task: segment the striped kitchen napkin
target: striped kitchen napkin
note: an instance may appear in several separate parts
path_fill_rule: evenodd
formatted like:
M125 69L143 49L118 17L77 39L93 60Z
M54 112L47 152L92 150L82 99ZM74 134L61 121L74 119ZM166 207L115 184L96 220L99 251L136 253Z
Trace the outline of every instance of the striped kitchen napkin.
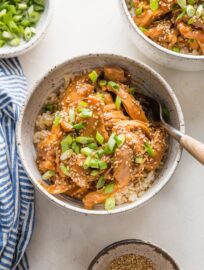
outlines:
M34 192L33 187L23 168L17 152L17 147L15 133L17 120L19 116L20 108L27 94L27 86L25 78L19 62L17 59L1 59L0 62L0 270L25 270L29 268L27 258L25 254L25 250L31 237L34 220Z

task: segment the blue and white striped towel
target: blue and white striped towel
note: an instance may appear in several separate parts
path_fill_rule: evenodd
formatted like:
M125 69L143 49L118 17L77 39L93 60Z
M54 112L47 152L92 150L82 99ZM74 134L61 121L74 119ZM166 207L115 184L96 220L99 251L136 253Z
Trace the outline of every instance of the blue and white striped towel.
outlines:
M16 137L15 138L16 123L18 119L21 106L27 94L27 83L20 65L17 59L2 59L0 62L0 270L25 270L29 268L27 258L25 254L25 250L31 237L34 220L34 192L33 187L23 168L17 152Z

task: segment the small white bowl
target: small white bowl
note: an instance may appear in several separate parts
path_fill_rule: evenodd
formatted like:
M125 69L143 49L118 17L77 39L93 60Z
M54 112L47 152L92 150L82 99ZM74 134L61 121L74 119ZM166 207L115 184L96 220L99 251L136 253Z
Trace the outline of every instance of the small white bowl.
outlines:
M139 61L135 61L126 57L109 54L92 54L74 58L63 63L55 67L49 72L36 84L29 97L23 106L17 129L17 136L18 148L21 159L26 170L34 185L48 198L53 202L64 208L87 214L95 214L100 215L113 214L126 211L140 206L149 200L161 190L170 179L176 168L180 159L182 151L180 145L170 137L168 153L164 165L159 174L152 187L147 191L136 201L118 206L114 209L110 211L104 210L104 206L98 206L93 210L89 210L85 209L81 201L65 196L59 195L55 196L47 192L40 183L41 176L36 164L36 152L33 143L34 130L36 118L48 96L53 92L62 87L63 79L66 74L73 75L85 71L91 70L97 67L101 67L111 65L119 66L125 69L131 75L132 81L138 88L146 94L154 96L164 102L171 113L171 121L174 126L183 132L185 129L182 111L179 103L173 91L163 78L159 74L149 67Z
M177 53L173 51L167 49L159 45L153 41L144 34L142 32L137 26L132 18L126 3L130 0L119 0L119 5L124 24L128 32L130 37L134 44L140 51L142 53L149 58L159 64L172 68L180 70L189 71L197 71L204 70L204 56L197 56L185 54Z
M41 17L39 21L35 27L36 31L36 34L27 42L22 39L21 40L21 44L18 46L14 47L6 45L4 47L0 48L0 58L8 58L18 56L27 52L36 46L44 36L45 34L51 19L53 7L53 0L45 0L45 10L42 12Z
M93 260L87 270L106 270L110 263L115 259L121 256L128 254L134 254L140 256L146 257L148 259L153 263L155 270L180 270L173 258L168 255L166 251L150 243L135 239L129 239L127 240L123 240L112 244L103 249Z

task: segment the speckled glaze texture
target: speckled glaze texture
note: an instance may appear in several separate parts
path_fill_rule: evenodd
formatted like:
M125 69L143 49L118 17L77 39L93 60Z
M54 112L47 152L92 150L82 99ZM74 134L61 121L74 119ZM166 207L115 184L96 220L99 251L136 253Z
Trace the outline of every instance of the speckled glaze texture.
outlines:
M45 9L41 16L40 21L37 23L36 28L36 34L32 37L30 41L27 42L22 40L20 45L15 47L7 46L0 48L0 58L9 58L21 55L27 52L36 46L45 35L50 22L52 16L53 6L53 0L45 0Z
M85 210L81 202L64 196L54 196L45 191L39 183L41 176L35 162L36 154L33 143L33 138L35 121L38 114L45 101L49 95L63 84L63 79L66 74L75 74L84 71L90 70L97 67L102 67L106 65L116 65L121 67L128 71L132 78L133 83L143 92L148 95L151 95L163 101L169 109L171 113L171 122L175 127L184 132L184 123L182 111L178 101L173 91L163 78L157 73L143 63L121 56L109 54L96 54L77 57L71 60L69 60L51 70L43 79L38 82L28 98L22 110L17 130L17 137L19 153L25 168L33 183L47 198L64 208L87 214L113 214L129 210L138 207L146 202L161 190L169 180L174 172L177 166L181 156L181 147L172 139L169 140L169 148L164 165L153 186L146 192L137 201L119 206L117 206L114 210L108 211L104 210L103 207L99 206L94 210Z
M91 263L87 270L106 270L108 266L112 261L120 256L127 254L133 254L146 257L148 259L153 263L155 270L179 270L179 268L175 262L165 251L158 247L152 244L144 242L140 240L132 239L128 240L125 240L114 243L107 247L102 250L94 259Z
M165 66L171 68L187 71L197 71L204 70L204 56L195 56L177 53L170 50L166 49L154 42L143 34L136 25L129 12L126 2L127 0L118 0L122 18L124 23L125 28L126 28L131 39L136 47L146 56L157 63Z

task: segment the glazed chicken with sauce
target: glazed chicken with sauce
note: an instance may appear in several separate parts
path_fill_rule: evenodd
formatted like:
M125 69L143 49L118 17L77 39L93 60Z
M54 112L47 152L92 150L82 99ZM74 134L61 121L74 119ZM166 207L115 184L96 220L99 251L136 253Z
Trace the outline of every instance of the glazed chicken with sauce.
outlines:
M42 184L47 191L52 194L61 194L82 200L85 209L93 209L96 204L104 204L106 210L112 210L116 205L135 200L152 185L156 173L162 165L164 155L167 149L167 134L159 123L154 123L146 114L139 102L134 96L135 89L130 84L131 78L124 70L118 67L106 67L95 69L89 73L75 76L63 93L57 93L54 102L48 99L36 121L36 140L34 137L37 153L37 164L43 180Z
M196 0L132 0L127 2L130 8L131 14L136 24L144 34L158 44L166 48L174 51L178 53L197 55L204 55L204 1Z

